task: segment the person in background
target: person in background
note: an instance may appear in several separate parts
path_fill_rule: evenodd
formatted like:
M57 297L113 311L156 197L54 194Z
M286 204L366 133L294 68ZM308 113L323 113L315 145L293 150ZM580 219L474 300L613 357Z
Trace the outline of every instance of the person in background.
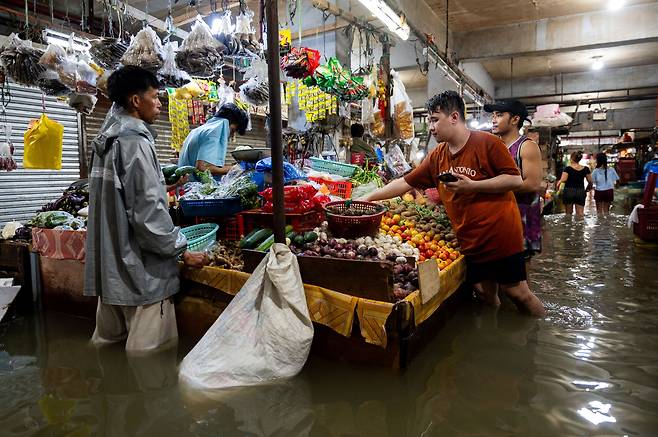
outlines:
M524 231L525 256L527 260L541 251L541 205L539 193L542 188L541 152L537 144L524 135L519 134L525 120L528 120L528 113L524 104L517 100L506 100L483 106L486 112L492 112L492 133L499 136L507 146L508 150L521 172L523 183L515 192L515 196L521 215Z
M609 215L611 205L614 200L614 187L619 178L614 168L608 168L607 163L607 155L604 153L598 153L596 156L596 169L592 172L592 177L595 189L594 199L596 204L597 214L602 215Z
M103 125L101 132L92 142L93 149L90 176L90 200L87 233L84 296L98 296L96 327L91 342L98 345L126 340L126 350L131 352L146 351L156 349L177 339L177 328L173 303L170 298L179 291L178 264L179 254L187 266L200 267L208 263L206 254L186 251L187 240L169 216L164 180L156 154L154 142L157 134L151 126L159 115L161 106L158 96L159 83L156 76L140 67L126 66L114 72L108 79L108 94L114 104Z
M373 147L364 140L365 129L363 125L358 123L356 123L351 125L350 129L352 138L352 145L350 149L351 157L351 162L355 162L354 159L354 155L360 153L364 154L364 158L371 163L375 163L377 160L377 155Z
M574 208L576 216L580 218L584 218L584 209L586 198L586 193L592 188L592 179L590 169L580 164L584 154L580 151L575 151L570 156L570 164L564 170L556 186L556 191L560 191L560 186L564 183L564 187L562 199L565 207L565 215L572 215ZM585 178L589 184L586 189L584 184Z
M468 280L482 299L496 306L500 305L498 294L499 288L510 297L519 309L536 316L542 316L546 313L542 302L530 291L527 281L521 218L513 193L522 186L523 180L504 143L497 137L488 133L469 130L465 123L465 104L460 95L453 91L444 91L427 102L431 132L439 144L414 171L365 196L365 200L372 201L387 199L401 195L414 188L421 189L437 188L457 236L462 250L466 257ZM454 182L447 181L446 173L453 176Z
M227 174L233 167L225 165L229 139L237 132L241 135L245 134L249 121L247 113L231 102L221 106L214 116L203 125L191 131L184 142L179 157L178 166L192 166L201 171L209 170L213 176L221 176Z

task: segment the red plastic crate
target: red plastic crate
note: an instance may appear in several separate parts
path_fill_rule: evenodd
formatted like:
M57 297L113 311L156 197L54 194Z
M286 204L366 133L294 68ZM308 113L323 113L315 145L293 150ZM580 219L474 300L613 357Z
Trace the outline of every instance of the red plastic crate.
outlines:
M349 199L351 196L353 187L351 181L334 181L326 180L321 178L309 177L310 180L320 184L326 185L332 195L339 196L345 199Z
M634 232L641 240L649 242L654 242L658 241L658 205L647 207L637 210L639 223L634 223Z
M238 219L241 223L242 228L244 235L249 234L254 228L273 228L273 214L257 210L244 211L238 214ZM320 225L324 218L324 214L315 210L304 213L294 213L286 214L286 225L292 225L294 232L299 232L311 230Z
M243 228L242 223L237 216L233 216L222 219L218 226L220 226L218 235L220 240L235 241L239 241L245 234Z

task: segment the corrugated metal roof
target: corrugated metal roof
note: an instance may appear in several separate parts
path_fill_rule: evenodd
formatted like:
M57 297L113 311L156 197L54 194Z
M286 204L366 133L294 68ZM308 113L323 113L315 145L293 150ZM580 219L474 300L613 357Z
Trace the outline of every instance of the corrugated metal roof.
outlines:
M80 175L78 141L78 116L75 110L69 107L66 101L59 101L53 97L45 97L45 112L49 118L64 125L62 170L23 170L23 136L31 119L39 119L42 113L42 94L40 90L21 86L10 83L11 99L6 111L6 123L12 127L12 141L15 148L14 158L19 168L12 172L0 172L0 227L10 220L26 221L47 203L59 197L68 186L78 179ZM5 120L0 114L0 123L5 124ZM5 141L4 137L0 134L0 141Z

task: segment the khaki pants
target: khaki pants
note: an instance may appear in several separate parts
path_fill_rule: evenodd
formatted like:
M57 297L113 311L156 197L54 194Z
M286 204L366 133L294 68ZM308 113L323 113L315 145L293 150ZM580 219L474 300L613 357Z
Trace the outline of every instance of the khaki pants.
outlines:
M99 297L96 316L96 328L92 337L92 343L96 345L109 344L126 340L126 351L132 352L149 351L174 342L178 337L174 305L170 299L144 306L121 306L104 304Z

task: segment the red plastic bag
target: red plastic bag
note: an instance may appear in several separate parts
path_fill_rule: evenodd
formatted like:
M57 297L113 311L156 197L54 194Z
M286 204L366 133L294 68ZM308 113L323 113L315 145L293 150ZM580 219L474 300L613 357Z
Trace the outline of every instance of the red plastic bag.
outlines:
M284 187L284 198L285 203L291 203L300 201L305 200L310 200L318 192L313 186L309 185L304 185L302 186L288 186ZM272 188L268 188L260 193L266 202L273 200L273 193Z

